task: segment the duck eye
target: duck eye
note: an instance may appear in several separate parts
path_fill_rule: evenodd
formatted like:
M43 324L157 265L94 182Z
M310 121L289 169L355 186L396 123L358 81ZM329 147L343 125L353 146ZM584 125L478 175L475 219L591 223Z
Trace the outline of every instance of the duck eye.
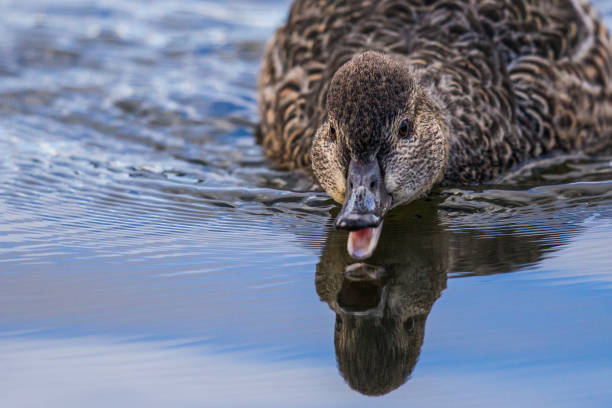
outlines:
M336 136L336 131L334 127L335 126L330 125L330 133L333 138L337 137Z
M406 120L402 120L402 122L400 123L398 132L400 137L404 138L408 136L409 132L409 125L407 121Z

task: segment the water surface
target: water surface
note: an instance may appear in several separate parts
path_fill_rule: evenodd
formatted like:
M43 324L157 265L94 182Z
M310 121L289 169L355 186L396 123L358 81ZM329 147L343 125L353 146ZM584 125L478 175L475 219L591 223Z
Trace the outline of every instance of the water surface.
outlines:
M603 407L612 405L612 326L612 152L558 159L524 169L495 184L466 188L446 188L389 215L376 255L365 265L354 264L345 253L346 233L331 228L338 207L303 174L280 172L267 162L253 135L257 112L254 89L263 46L287 13L289 1L100 1L1 1L0 26L0 367L3 407L62 406L243 407L272 406L508 406ZM612 24L612 4L600 0L596 5Z

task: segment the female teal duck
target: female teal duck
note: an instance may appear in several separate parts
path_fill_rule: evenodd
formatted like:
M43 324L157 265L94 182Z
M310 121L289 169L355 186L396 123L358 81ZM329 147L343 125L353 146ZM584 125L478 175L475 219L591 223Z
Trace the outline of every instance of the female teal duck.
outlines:
M376 246L385 213L392 207L417 199L439 184L478 183L491 180L521 163L546 155L599 149L612 141L612 56L608 32L586 0L296 0L292 5L287 23L278 30L266 50L258 86L262 144L267 155L285 168L311 168L318 181L334 200L344 204L335 226L350 230L348 249L353 258L369 258Z

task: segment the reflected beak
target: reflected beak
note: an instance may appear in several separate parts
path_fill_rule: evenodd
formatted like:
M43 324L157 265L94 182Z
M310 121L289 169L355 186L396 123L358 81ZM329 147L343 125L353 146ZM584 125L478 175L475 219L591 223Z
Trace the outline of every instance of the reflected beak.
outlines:
M345 199L342 209L335 222L336 228L350 230L347 247L349 254L356 259L367 259L373 254L382 230L382 221L392 202L391 197L386 190L379 163L375 160L365 164L352 160L349 166Z
M362 263L347 265L344 272L344 277L340 291L337 296L336 301L341 311L347 314L357 316L377 316L382 317L384 313L386 286L388 281L384 267L374 266Z

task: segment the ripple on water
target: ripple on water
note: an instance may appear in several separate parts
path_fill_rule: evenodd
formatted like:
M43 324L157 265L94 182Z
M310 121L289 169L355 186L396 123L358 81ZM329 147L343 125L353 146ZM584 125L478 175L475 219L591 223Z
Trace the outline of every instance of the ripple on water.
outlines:
M361 404L335 371L332 347L335 328L325 298L348 264L345 232L333 230L331 220L339 208L304 173L279 171L267 162L253 135L257 116L254 87L265 42L286 13L289 1L107 1L100 5L75 1L45 2L25 0L4 2L0 22L0 324L0 347L13 385L29 387L12 395L35 395L28 390L46 385L45 395L90 389L91 384L114 385L118 373L131 372L129 380L164 384L170 395L198 395L213 383L229 389L285 380L293 401L321 390ZM610 287L608 250L612 216L612 156L606 152L592 158L578 155L531 164L491 185L441 188L426 199L392 211L384 227L377 263L393 271L411 271L442 264L451 277L502 275L550 286L591 284L598 289ZM456 376L441 383L438 368L426 365L440 354L452 362L449 350L461 346L461 334L471 341L460 355L474 353L472 341L500 334L486 331L486 322L468 334L452 324L465 320L449 312L490 296L486 290L476 291L478 284L505 282L500 276L490 279L452 279L430 318L422 362L403 394L394 394L399 405L418 394L426 403L441 392L430 384L462 384ZM72 388L48 378L87 379ZM530 298L517 290L517 303L538 302L541 292ZM266 404L278 389L265 384L267 392L257 394ZM496 379L502 390L489 396L507 395L505 377ZM465 375L468 363L458 362L450 370ZM452 402L463 389L445 388ZM578 294L568 304L587 308ZM468 310L467 320L478 321L478 310ZM485 306L504 312L496 298ZM607 335L604 328L598 338L592 330L591 345ZM496 355L507 367L522 365ZM440 349L440 332L451 345ZM482 377L490 377L486 367L475 368ZM529 320L520 332L536 331ZM299 370L312 360L317 369ZM321 286L326 271L332 284ZM597 297L588 303L605 308ZM104 366L102 378L91 374ZM220 368L228 375L216 379ZM551 316L565 323L565 316Z

